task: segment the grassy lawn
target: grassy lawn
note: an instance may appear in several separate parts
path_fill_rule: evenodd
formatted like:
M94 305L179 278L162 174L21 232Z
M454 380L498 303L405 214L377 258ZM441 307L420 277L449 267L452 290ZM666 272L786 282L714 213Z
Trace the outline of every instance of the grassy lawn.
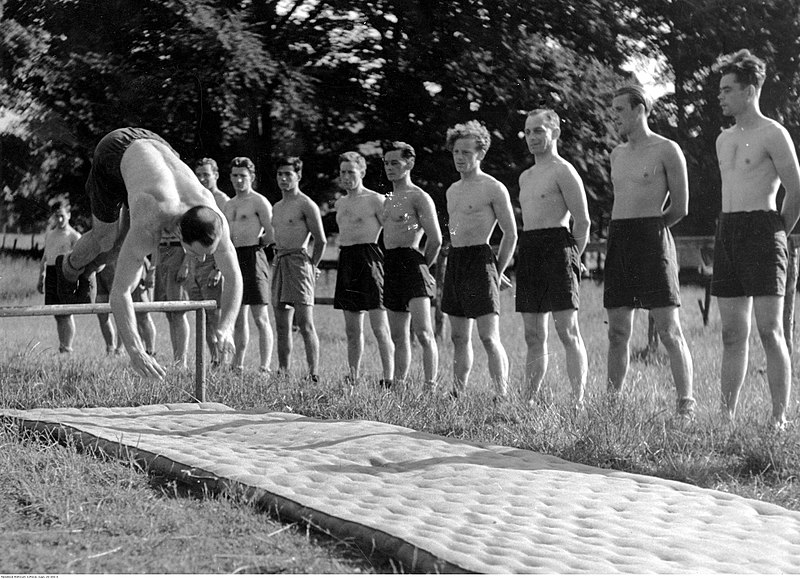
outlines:
M569 412L569 389L561 346L551 327L550 362L543 403L533 410L516 403L493 405L483 346L474 336L475 364L468 393L455 401L422 390L419 347L415 347L411 384L388 392L375 386L380 370L377 348L368 327L364 360L365 380L352 388L341 383L347 369L343 319L327 305L314 311L321 342L321 381L306 383L302 341L296 336L293 375L277 381L257 374L257 338L253 334L243 377L222 371L209 374L207 399L241 409L294 412L314 417L376 420L452 437L530 449L580 463L669 478L800 509L797 475L800 464L800 439L797 426L798 392L793 392L787 432L774 434L768 427L770 405L763 352L757 337L752 337L751 361L735 427L728 426L721 415L719 390L720 328L715 303L708 326L704 328L697 302L703 290L684 286L681 318L694 362L697 419L688 425L673 421L675 392L663 347L651 361L635 355L646 345L646 313L637 313L633 344L634 354L626 390L614 404L605 395L606 326L600 286L584 281L580 322L590 359L586 411L576 417ZM397 569L390 561L364 553L300 525L279 521L226 497L197 496L121 461L102 461L44 440L21 439L6 425L0 439L0 573L153 573L280 572L326 573L389 572ZM47 317L0 319L0 407L126 406L189 401L194 389L192 373L171 371L165 383L147 383L131 374L126 357L106 358L96 319L76 316L78 335L73 356L58 356L54 319ZM42 303L34 292L36 263L1 258L0 299L7 304ZM526 351L520 315L513 313L513 293L503 292L502 338L511 362L511 388L520 388ZM439 343L443 383L449 387L452 351L447 330ZM171 358L165 315L154 314L159 333L157 348L161 361ZM319 295L332 295L335 274L321 277Z

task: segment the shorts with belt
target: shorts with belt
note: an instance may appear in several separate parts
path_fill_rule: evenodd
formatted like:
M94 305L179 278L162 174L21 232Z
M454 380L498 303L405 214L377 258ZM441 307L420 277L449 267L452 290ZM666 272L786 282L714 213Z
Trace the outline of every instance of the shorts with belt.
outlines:
M476 318L489 314L500 314L499 277L494 254L490 246L485 244L465 247L451 247L448 257L442 292L441 308L444 313L455 317Z
M385 252L384 263L384 305L388 310L400 312L408 311L408 303L415 298L434 298L436 291L436 281L430 273L424 257L418 250L409 247L389 249Z
M189 271L189 276L185 284L190 299L198 301L201 300L216 300L219 308L224 279L220 279L219 283L215 286L209 286L210 282L217 272L215 257L211 254L206 256L205 260L201 262L193 259Z
M177 278L186 256L180 244L163 243L158 246L158 254L155 275L154 301L185 301L189 299L188 292L186 288L186 280L180 282Z
M711 293L718 297L773 296L785 296L788 261L787 238L784 221L777 211L754 211L752 212L733 212L720 214L715 239Z
M580 276L580 257L576 243L570 231L563 227L557 227L524 231L520 233L518 257L516 264L516 311L526 313L541 313L579 308Z
M653 217L611 220L609 228L604 274L604 307L608 309L621 307L650 309L663 307L680 306L680 292L677 256L673 238L662 217Z

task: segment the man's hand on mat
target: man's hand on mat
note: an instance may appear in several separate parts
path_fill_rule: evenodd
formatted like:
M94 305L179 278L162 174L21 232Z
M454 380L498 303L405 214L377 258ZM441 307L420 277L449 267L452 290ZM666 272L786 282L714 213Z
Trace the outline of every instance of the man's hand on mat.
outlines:
M135 351L131 353L131 363L135 371L142 377L150 379L163 380L166 375L165 371L152 356L143 351L139 352Z

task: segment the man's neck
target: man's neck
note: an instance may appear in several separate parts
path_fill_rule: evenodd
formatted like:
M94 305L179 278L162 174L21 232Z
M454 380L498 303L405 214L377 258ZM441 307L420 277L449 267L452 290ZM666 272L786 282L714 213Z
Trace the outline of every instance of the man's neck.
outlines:
M411 188L412 184L409 174L399 179L392 181L393 192L395 193L407 190Z
M629 145L634 148L639 145L647 141L653 134L646 122L644 124L638 125L627 136Z
M283 199L290 199L299 196L300 192L299 187L295 187L290 189L281 189Z
M559 157L557 152L554 148L538 154L534 153L535 164L539 165L551 162L557 160Z
M367 190L362 185L358 187L353 189L346 189L346 195L354 197L363 195L367 194Z
M236 190L235 195L236 193L236 197L238 197L243 198L251 195L256 193L254 189L250 188L249 189L243 190L242 191Z
M474 169L469 170L465 172L460 172L461 180L464 181L469 181L476 180L483 175L483 171L478 164Z
M765 118L757 106L751 106L740 114L735 116L736 126L743 130L747 130L756 127Z

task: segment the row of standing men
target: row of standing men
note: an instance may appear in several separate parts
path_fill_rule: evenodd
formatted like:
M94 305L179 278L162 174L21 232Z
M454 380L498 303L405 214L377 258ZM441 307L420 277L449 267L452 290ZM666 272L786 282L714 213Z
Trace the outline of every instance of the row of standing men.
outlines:
M132 298L145 257L155 249L174 247L177 262L215 260L206 286L220 286L220 311L209 334L213 360L231 351L234 369L241 368L248 343L248 310L252 310L260 338L261 369L269 370L273 336L265 307L271 301L275 313L279 372L290 368L293 324L298 326L305 344L309 380L318 380L319 343L313 323L314 287L326 242L318 206L299 190L303 164L296 156L278 159L276 176L283 198L273 206L253 189L254 165L242 156L231 163L231 180L237 195L226 201L216 188L217 164L204 158L193 174L164 139L144 129L120 129L107 135L97 147L87 188L92 205L93 229L55 262L59 290L69 294L119 246L110 303L135 370L146 377L163 378L165 371L145 349L133 322ZM715 245L713 293L718 299L723 331L721 386L724 409L733 420L747 365L750 316L753 309L766 354L774 427L785 426L790 389L789 355L782 329L782 296L786 290L787 236L800 216L800 176L796 153L786 130L760 112L759 99L766 72L762 61L745 50L721 58L717 65L720 108L736 122L718 136L717 149L722 180L722 209ZM336 203L340 251L334 307L344 311L350 381L358 381L364 340L363 321L367 313L380 349L384 386L406 379L410 363L410 327L422 344L424 381L431 388L437 384L438 353L429 314L435 284L429 270L441 247L441 235L432 199L410 179L416 156L412 146L396 141L384 154L384 168L393 188L385 197L362 186L367 164L359 153L347 152L339 158L340 182L346 193ZM647 123L652 104L641 86L626 86L615 92L611 105L615 128L622 141L609 156L614 198L605 265L604 304L608 317L607 387L611 394L622 390L628 369L633 310L649 308L669 356L677 393L676 414L692 419L695 409L692 360L679 320L680 294L675 246L669 229L689 212L686 161L678 144L652 131ZM585 190L576 169L557 152L561 120L553 109L536 109L527 115L524 137L536 163L519 176L522 223L517 264L516 310L522 314L528 347L523 398L534 402L547 369L547 333L550 315L564 347L574 406L582 407L587 374L587 355L578 324L580 256L588 241L589 223ZM518 235L508 188L480 168L492 140L483 124L472 121L448 129L446 140L460 178L446 192L450 246L440 309L449 316L453 349L453 396L467 386L473 362L471 336L474 322L487 355L489 373L500 398L507 396L509 368L499 331L499 291L509 284L505 272L517 247ZM496 256L488 243L496 225L503 233ZM780 214L777 208L777 190L782 183L786 194ZM383 229L385 256L376 244ZM270 285L267 253L274 255Z

